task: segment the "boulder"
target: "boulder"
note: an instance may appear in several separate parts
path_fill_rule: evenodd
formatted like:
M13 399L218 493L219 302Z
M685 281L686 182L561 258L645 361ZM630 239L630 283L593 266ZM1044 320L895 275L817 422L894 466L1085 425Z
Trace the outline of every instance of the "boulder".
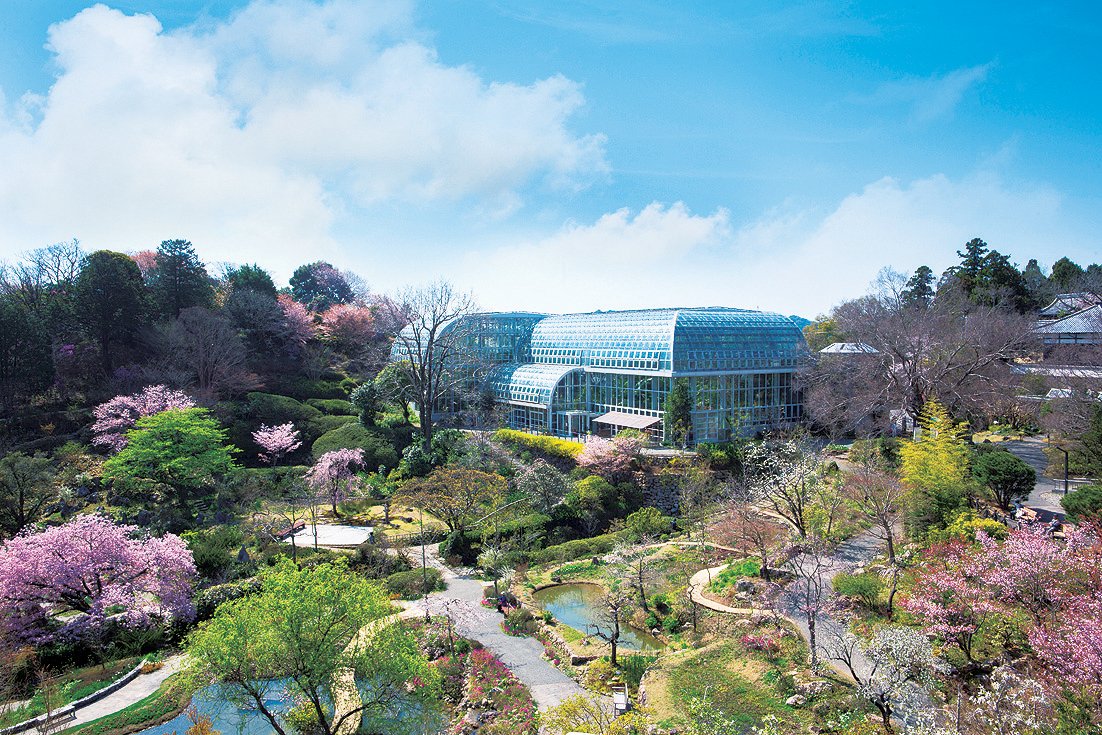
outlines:
M794 707L801 707L806 704L806 699L803 695L795 694L787 699L785 703L789 706Z

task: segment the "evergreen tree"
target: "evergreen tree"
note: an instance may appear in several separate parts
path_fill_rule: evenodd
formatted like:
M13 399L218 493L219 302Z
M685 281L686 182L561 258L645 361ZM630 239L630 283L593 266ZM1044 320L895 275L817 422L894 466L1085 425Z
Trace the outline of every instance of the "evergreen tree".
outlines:
M1085 475L1092 478L1102 478L1102 407L1095 407L1088 429L1082 435L1077 453L1079 457L1079 463Z
M227 275L227 280L234 292L250 291L270 297L274 301L277 295L277 290L271 275L263 268L255 264L250 265L246 264L231 270Z
M676 446L685 446L689 440L692 427L691 413L692 402L687 378L674 379L673 385L666 401L665 411L666 437Z
M347 304L354 300L354 292L347 280L335 267L323 260L297 267L291 278L290 283L292 295L296 301L318 312L323 312L335 304Z
M984 266L985 258L989 249L987 243L979 238L974 238L965 244L963 251L957 251L957 255L961 258L961 264L952 270L961 283L965 294L971 297L974 290L981 277Z
M205 266L198 258L192 245L188 240L164 240L158 248L155 264L150 275L150 285L158 312L163 316L175 318L179 316L182 309L195 306L209 306L213 300L213 291Z
M1036 259L1030 259L1022 272L1022 277L1029 299L1031 308L1040 308L1051 302L1055 295L1055 290L1048 278L1040 267Z
M130 257L122 253L102 250L90 254L77 279L75 290L76 315L85 331L100 344L102 369L109 374L113 366L113 351L116 344L129 344L147 312L147 295L139 267Z
M932 269L925 265L917 267L913 276L907 281L906 288L902 293L904 301L911 305L926 307L930 305L935 295L935 291L933 286L935 278Z
M54 370L49 332L28 308L11 297L0 295L0 405L11 405L15 398L30 395L43 390L50 385L53 378Z
M1062 292L1067 292L1072 290L1077 287L1085 275L1085 272L1083 268L1065 256L1054 263L1052 269L1050 277L1051 282Z

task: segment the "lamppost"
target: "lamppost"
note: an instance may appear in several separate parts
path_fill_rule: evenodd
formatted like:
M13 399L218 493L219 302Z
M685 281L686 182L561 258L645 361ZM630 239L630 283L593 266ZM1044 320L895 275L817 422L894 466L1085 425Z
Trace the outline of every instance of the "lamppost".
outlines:
M1063 488L1063 494L1066 496L1069 490L1069 451L1059 446L1054 445L1057 450L1061 451L1064 455L1064 465Z
M422 548L422 568L423 584L422 589L425 606L425 621L429 622L431 618L429 610L428 599L427 562L427 557L426 553L427 547L426 540L424 535L423 518L423 509L419 508L420 541Z

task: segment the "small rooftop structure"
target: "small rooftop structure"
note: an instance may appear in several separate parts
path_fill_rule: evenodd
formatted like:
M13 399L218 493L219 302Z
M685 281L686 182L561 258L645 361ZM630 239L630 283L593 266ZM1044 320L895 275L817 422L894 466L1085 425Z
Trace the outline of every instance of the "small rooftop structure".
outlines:
M1034 328L1034 333L1041 335L1046 345L1065 344L1102 344L1102 305L1097 304L1060 318L1049 321L1039 321Z
M866 343L856 342L836 342L831 344L819 351L820 354L877 354L880 352Z
M1048 320L1057 319L1092 306L1102 304L1102 297L1090 292L1078 292L1074 293L1058 294L1052 302L1037 312L1041 320Z

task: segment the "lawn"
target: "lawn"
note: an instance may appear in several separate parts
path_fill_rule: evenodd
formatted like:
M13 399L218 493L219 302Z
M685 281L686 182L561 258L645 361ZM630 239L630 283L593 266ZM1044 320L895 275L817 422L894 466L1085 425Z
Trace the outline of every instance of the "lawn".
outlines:
M343 503L340 509L345 513L340 522L375 526L378 534L385 536L399 534L416 533L421 530L421 512L414 508L395 504L391 506L390 525L383 526L384 509L382 505L359 504L355 502ZM447 528L445 523L429 513L424 513L423 521L425 531L441 531Z
M853 706L853 699L848 690L836 687L798 708L784 703L796 690L790 671L801 668L806 658L806 645L795 635L779 637L770 627L747 632L752 637L764 637L775 641L777 647L769 652L751 650L738 638L721 639L702 648L684 650L665 656L647 672L644 682L648 708L653 710L655 721L663 728L683 727L689 701L703 698L746 732L768 715L776 716L784 723L785 731L804 732L809 724L822 725L836 714Z

